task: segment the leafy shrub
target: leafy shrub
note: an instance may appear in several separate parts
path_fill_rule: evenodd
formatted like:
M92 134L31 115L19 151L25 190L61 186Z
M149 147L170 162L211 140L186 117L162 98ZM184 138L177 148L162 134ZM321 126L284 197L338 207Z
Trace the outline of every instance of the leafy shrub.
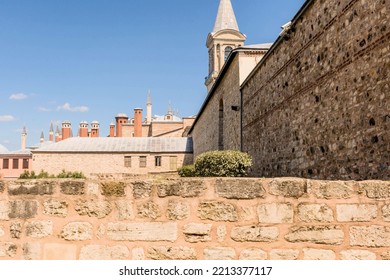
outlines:
M31 174L29 171L25 170L19 177L19 179L39 179L58 178L68 178L81 179L85 179L85 177L82 172L67 172L64 170L59 174L57 176L51 175L47 172L43 170L37 175L34 171L31 171Z
M233 151L229 150L227 151L214 151L206 152L200 155L196 158L195 165L196 174L199 176L208 177L243 177L248 175L248 171L252 164L252 158L246 153L238 151Z
M178 174L182 177L194 177L196 176L196 172L195 167L194 165L186 165L178 169Z

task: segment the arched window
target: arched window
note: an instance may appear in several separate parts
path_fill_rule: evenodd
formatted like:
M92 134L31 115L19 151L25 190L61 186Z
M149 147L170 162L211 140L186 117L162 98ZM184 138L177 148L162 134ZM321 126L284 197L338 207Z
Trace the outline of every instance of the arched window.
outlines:
M219 105L219 111L218 134L218 148L219 150L223 150L224 148L224 141L223 137L224 131L224 126L223 122L224 114L223 101L221 98Z
M229 46L225 48L225 53L224 58L225 62L232 51L233 50L232 47Z

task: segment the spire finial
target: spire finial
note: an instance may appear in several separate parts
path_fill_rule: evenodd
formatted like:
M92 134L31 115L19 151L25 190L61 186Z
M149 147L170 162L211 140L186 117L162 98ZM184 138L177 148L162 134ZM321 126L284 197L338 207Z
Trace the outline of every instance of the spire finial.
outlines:
M232 5L230 0L220 0L217 17L215 23L213 31L214 33L222 30L229 29L239 31L239 30L236 18L233 9Z
M152 104L151 99L151 91L149 88L148 92L147 101L147 105L151 104L150 105Z

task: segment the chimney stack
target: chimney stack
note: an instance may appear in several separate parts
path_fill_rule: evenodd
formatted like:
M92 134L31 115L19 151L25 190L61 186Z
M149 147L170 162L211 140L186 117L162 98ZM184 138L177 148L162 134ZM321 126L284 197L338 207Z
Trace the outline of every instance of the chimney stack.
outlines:
M110 125L110 132L109 137L115 137L115 125L116 124L112 123Z
M62 140L65 140L71 137L71 123L68 121L64 121L62 124Z
M116 118L116 137L122 137L122 124L128 123L128 116L125 114L118 114Z
M142 109L138 108L134 109L134 137L142 137Z
M99 131L100 125L98 121L93 121L91 124L91 136L92 138L96 138L99 137Z
M82 121L81 123L80 121L79 132L79 137L88 137L88 122L84 121Z

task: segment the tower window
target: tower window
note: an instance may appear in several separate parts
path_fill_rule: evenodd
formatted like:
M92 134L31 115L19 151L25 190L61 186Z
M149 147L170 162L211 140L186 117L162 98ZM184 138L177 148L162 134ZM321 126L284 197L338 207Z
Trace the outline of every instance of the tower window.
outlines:
M232 47L229 46L225 48L225 53L224 60L226 61L228 57L232 51L233 50Z

